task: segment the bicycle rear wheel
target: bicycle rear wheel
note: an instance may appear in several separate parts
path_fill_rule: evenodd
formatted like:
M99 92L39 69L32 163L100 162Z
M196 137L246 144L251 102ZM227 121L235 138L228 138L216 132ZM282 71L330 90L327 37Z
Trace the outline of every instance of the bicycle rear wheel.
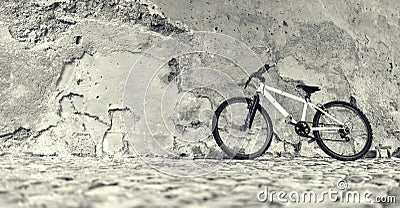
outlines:
M333 130L322 130L314 131L314 135L318 144L325 153L336 159L344 161L349 161L358 159L365 155L370 148L372 143L372 130L369 122L366 116L356 107L348 103L340 101L335 101L325 104L322 108L324 111L345 124L341 125L320 111L316 112L313 121L313 127L337 127L341 129Z
M216 109L212 124L213 130L213 135L218 145L230 158L237 159L253 159L262 155L263 155L270 145L272 138L272 122L266 110L258 104L255 109L257 109L251 129L250 129L244 124L249 111L249 107L252 101L250 98L240 97L235 98L232 98L225 101Z

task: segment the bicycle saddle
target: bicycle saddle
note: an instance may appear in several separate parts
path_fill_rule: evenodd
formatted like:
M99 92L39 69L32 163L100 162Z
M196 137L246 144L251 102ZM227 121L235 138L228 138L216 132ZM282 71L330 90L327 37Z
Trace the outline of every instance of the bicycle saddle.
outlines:
M300 84L295 87L303 90L308 94L312 94L313 93L321 90L320 87L316 86L311 86Z

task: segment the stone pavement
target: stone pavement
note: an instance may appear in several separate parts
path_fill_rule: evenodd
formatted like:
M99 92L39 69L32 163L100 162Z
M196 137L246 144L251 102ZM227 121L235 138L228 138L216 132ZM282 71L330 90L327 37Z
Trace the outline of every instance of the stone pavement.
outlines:
M377 196L393 196L399 199L400 159L377 159L369 160L365 159L354 162L343 162L327 158L265 158L251 161L223 160L191 160L187 159L126 157L120 158L42 157L2 155L0 163L0 207L237 207L241 206L252 207L285 207L289 205L300 207L322 207L333 206L327 197L323 203L282 203L276 199L272 202L268 198L265 203L258 200L264 197L260 192L268 188L269 193L273 191L298 192L313 191L317 193L331 190L356 191L362 193L368 190L372 195L370 199L375 200ZM367 203L359 204L343 202L339 200L333 207L346 207L350 206L365 207L397 207L397 203ZM337 182L343 178L346 186L341 190Z

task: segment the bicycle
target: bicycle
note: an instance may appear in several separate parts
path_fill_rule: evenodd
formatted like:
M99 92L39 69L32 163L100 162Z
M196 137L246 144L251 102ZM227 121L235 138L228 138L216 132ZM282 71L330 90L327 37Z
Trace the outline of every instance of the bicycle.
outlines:
M299 89L303 90L306 95L302 98L275 88L265 85L265 79L262 75L275 65L271 65L266 64L256 72L251 74L245 84L245 90L253 78L258 78L260 82L255 94L252 98L244 97L233 97L222 102L217 108L214 115L212 123L212 133L218 145L230 158L237 159L253 159L263 155L270 146L274 132L271 119L268 113L260 103L260 95L264 96L283 116L287 124L293 124L296 134L304 138L308 138L310 143L316 141L320 148L328 155L339 160L346 161L357 160L367 153L371 146L372 142L372 131L371 126L367 118L361 110L356 106L350 103L342 101L332 101L322 105L318 104L316 105L311 102L311 95L321 89L316 86L310 86L302 84L295 86ZM303 109L300 120L296 121L286 110L269 92L269 91L303 103ZM307 107L312 109L315 113L312 122L306 122ZM229 133L227 128L232 128L233 132ZM236 121L230 121L235 118L239 119ZM262 133L266 134L263 136L258 136ZM253 135L257 139L252 139Z

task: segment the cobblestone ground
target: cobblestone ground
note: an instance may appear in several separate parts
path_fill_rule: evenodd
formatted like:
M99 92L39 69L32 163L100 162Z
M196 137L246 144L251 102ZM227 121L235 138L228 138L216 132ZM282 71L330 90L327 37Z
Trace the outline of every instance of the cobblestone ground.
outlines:
M338 194L358 191L361 195L368 190L372 195L368 198L372 201L377 201L377 196L393 196L400 200L399 184L400 180L400 159L387 159L359 160L355 162L342 162L327 158L275 158L247 161L189 160L161 158L150 158L142 159L137 157L115 158L87 158L71 157L67 158L51 157L27 157L2 155L0 165L1 169L0 178L0 207L181 207L235 207L239 206L254 207L285 207L289 205L300 207L322 207L332 206L332 202L326 197L325 202L309 203L297 202L288 203L280 202L275 197L272 203L269 198L263 202L265 195L259 193L268 189L268 196L272 192L284 191L289 195L291 191L297 191L300 195L306 191L312 191L316 193L319 201L324 191L338 191ZM356 204L339 197L333 206L340 207L354 206L361 207L398 207L397 203L368 203ZM347 186L338 187L338 183L341 179L345 180ZM192 176L202 172L203 175Z

